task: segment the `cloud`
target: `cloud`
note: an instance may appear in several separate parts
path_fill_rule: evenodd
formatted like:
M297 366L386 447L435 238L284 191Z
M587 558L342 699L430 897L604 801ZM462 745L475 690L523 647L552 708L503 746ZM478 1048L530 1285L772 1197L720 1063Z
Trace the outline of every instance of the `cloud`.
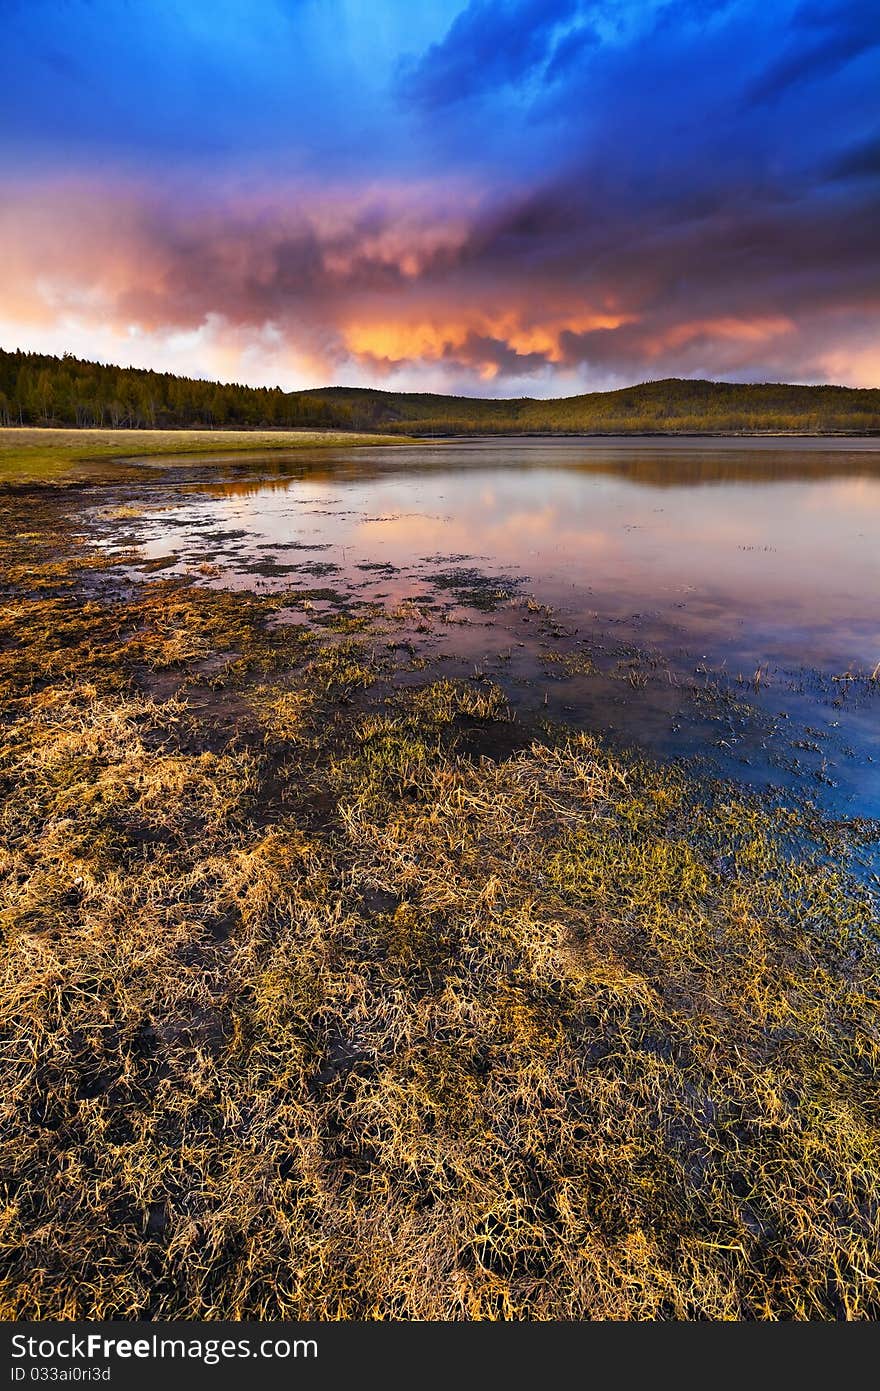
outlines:
M831 362L845 378L847 334L858 336L858 374L872 361L862 339L865 323L880 312L875 201L825 203L806 224L799 203L708 202L673 216L660 204L635 227L625 200L596 219L589 196L566 185L490 201L464 186L343 190L297 187L192 204L142 188L71 182L63 189L30 184L9 192L0 221L0 253L8 274L7 318L35 330L67 323L80 341L84 325L115 333L122 343L191 342L193 351L216 364L223 333L231 345L227 375L246 354L250 372L258 360L285 367L285 384L352 379L431 380L497 394L530 382L540 395L598 382L670 375L772 374L822 380ZM838 235L845 208L847 240L841 248Z
M406 100L424 109L435 110L519 82L541 67L550 56L562 71L566 61L564 45L569 44L568 57L588 41L597 42L596 32L585 28L564 36L554 48L554 42L561 27L577 18L580 0L472 0L456 17L444 38L431 46L419 59L403 63L398 80L399 91Z
M831 0L827 3L815 3L809 0L797 9L791 21L792 38L779 57L770 63L758 79L751 84L749 95L753 101L764 102L774 100L796 85L821 79L834 73L848 63L880 45L880 31L875 0Z
M554 82L569 70L572 66L587 50L596 46L602 41L596 28L590 24L584 24L565 33L556 44L544 73L545 80Z
M835 179L855 179L880 177L880 133L872 138L854 145L832 162L829 169L830 176Z
M129 60L109 63L109 0L38 0L13 10L17 37L0 56L10 80L0 91L5 186L0 212L4 339L148 356L191 370L301 385L333 381L506 394L553 394L672 374L866 382L877 374L880 268L876 93L866 64L852 61L874 44L873 4L746 0L434 0L424 6L271 0L252 17L232 0L165 0L126 7ZM48 76L37 38L43 28L83 73L75 98ZM822 77L821 118L810 83Z

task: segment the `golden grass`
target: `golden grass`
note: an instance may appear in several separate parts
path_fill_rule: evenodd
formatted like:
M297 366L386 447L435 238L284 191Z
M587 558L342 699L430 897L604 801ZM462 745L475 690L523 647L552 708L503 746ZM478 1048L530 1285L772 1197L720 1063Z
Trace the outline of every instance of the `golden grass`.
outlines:
M586 735L548 736L502 758L478 757L479 739L511 724L502 693L488 684L439 682L392 695L365 638L268 625L281 600L157 584L125 597L86 601L80 587L101 561L86 550L60 554L47 527L5 548L7 604L0 632L2 827L0 894L3 1091L0 1310L5 1318L874 1319L880 1311L878 925L871 897L824 857L799 816L691 783L681 772L611 755ZM150 693L157 678L175 685L161 700Z
M406 437L334 430L212 430L70 429L26 427L22 428L0 428L0 483L65 482L92 477L96 463L130 458L226 454L317 449L328 447L381 445L407 443Z

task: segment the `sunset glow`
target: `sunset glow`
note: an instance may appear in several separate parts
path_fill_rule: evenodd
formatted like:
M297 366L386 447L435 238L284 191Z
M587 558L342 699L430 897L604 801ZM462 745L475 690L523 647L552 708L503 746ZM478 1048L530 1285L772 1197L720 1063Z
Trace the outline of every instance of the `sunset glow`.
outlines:
M878 31L870 5L796 0L770 7L743 0L693 9L646 0L606 8L586 0L440 0L417 8L387 2L377 24L369 7L349 3L161 4L38 0L11 9L2 60L4 193L0 215L0 344L287 387L333 383L549 396L667 375L876 384L880 262L876 232ZM820 106L835 120L812 120Z

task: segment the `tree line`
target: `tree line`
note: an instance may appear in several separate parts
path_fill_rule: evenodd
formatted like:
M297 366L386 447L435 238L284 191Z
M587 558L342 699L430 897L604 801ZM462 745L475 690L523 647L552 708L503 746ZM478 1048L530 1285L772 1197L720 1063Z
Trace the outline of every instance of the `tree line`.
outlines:
M0 425L14 425L117 428L285 428L350 425L350 413L344 404L334 405L276 388L254 388L234 383L224 384L143 369L108 366L78 359L67 353L61 357L18 351L0 351Z
M102 365L73 357L0 350L0 425L124 428L351 429L422 435L489 433L674 433L782 431L867 433L880 431L880 390L827 385L747 384L672 378L617 390L550 400L473 398L338 387L295 392L208 381L141 369Z

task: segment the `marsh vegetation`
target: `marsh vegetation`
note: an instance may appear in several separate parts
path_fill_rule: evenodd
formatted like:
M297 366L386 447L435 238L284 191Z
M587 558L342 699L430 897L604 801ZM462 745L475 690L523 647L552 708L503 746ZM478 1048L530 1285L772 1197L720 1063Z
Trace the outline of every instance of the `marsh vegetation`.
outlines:
M418 647L418 625L444 622L443 613L382 589L382 576L364 569L368 589L348 593L298 571L228 587L207 524L201 565L157 570L138 527L168 504L167 486L198 508L205 494L183 468L156 481L4 488L2 499L2 1029L2 1311L5 1318L616 1318L870 1318L880 1314L880 1148L877 900L871 884L848 870L878 827L619 749L546 711L517 710L496 674L441 675ZM470 602L562 627L543 601L449 561L445 625L454 633ZM560 661L589 673L587 655L559 640Z

